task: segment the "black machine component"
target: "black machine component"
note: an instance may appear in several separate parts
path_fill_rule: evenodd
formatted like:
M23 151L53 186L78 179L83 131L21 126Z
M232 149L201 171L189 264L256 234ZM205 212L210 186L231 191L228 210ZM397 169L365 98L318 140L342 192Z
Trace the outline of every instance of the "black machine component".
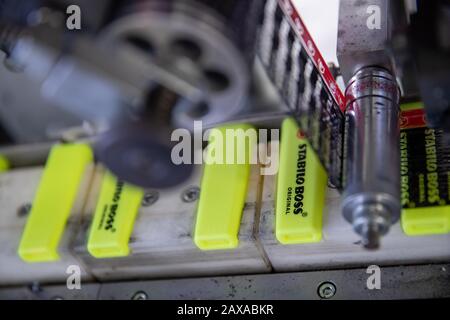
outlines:
M434 128L443 128L450 136L450 1L446 0L432 1L424 1L418 1L418 12L411 17L411 26L409 34L409 38L411 42L412 48L411 52L417 67L417 78L421 97L426 106L426 112L428 124Z
M396 22L392 38L387 42L387 46L391 53L396 65L396 72L402 85L402 93L404 100L421 100L425 105L428 126L443 129L447 136L447 144L450 143L450 11L450 0L440 0L428 1L418 0L414 9L409 12L405 6L403 1L393 2L391 13L394 17Z

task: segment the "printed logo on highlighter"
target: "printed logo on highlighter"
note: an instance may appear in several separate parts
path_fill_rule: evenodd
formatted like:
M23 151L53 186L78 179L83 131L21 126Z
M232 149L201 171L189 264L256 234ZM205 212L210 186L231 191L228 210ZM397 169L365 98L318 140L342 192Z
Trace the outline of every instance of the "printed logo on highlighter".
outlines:
M297 134L297 138L300 139L304 139L306 136L302 130L300 129L298 129Z
M107 231L116 232L115 224L117 212L123 189L124 185L124 181L118 181L116 185L116 189L113 196L111 205L104 205L103 215L98 229L102 229L104 224L104 230ZM106 217L106 223L104 223Z

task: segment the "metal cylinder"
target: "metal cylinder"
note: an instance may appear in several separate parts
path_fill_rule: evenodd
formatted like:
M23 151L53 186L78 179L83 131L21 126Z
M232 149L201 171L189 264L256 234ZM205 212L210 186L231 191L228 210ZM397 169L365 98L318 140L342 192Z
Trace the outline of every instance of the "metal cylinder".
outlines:
M395 78L387 70L375 67L368 67L358 71L350 81L346 91L346 121L344 175L344 199L342 204L343 214L346 220L352 223L354 229L362 238L363 245L369 249L375 249L379 247L379 240L399 218L401 209L400 200L399 125L399 89Z

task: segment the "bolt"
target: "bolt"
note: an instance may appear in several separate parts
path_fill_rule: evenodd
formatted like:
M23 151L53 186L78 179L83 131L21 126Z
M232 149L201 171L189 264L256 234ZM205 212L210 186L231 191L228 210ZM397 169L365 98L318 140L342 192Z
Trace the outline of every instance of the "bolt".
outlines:
M26 203L24 204L18 208L17 213L18 217L25 217L30 212L31 208L31 203Z
M321 299L329 299L333 297L335 295L336 291L336 286L331 282L324 282L320 284L318 288L318 294Z
M197 200L199 196L200 192L200 189L197 187L190 187L183 192L182 196L182 200L187 203L193 202Z
M142 206L147 207L153 205L159 198L159 194L157 191L153 190L144 194L142 202Z
M28 287L30 291L36 294L40 293L43 290L39 283L40 282L35 281L31 283Z
M137 292L132 296L132 300L146 300L148 299L148 295L144 292L143 291L139 291Z
M375 250L379 248L380 244L380 236L377 230L377 226L372 224L367 224L363 227L362 238L362 243L365 248L369 250Z

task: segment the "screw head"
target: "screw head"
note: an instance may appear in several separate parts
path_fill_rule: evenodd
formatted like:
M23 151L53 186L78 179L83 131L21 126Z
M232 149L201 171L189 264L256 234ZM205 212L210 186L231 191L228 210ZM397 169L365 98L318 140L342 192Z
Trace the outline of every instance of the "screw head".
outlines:
M333 297L335 295L336 291L336 286L331 282L327 281L320 284L318 288L318 294L321 299L329 299Z
M155 190L151 190L153 191L146 192L143 197L142 204L142 206L147 207L153 205L159 198L159 193Z
M32 206L31 203L25 203L18 208L17 212L17 216L19 217L23 217L27 216L30 211Z
M43 291L42 287L40 286L39 282L35 281L31 283L28 287L30 291L36 294L37 294Z
M146 300L148 299L148 295L144 292L143 291L139 291L137 292L132 296L132 300Z
M193 202L197 200L199 197L200 193L200 189L197 187L190 187L183 192L182 196L182 200L187 203Z

